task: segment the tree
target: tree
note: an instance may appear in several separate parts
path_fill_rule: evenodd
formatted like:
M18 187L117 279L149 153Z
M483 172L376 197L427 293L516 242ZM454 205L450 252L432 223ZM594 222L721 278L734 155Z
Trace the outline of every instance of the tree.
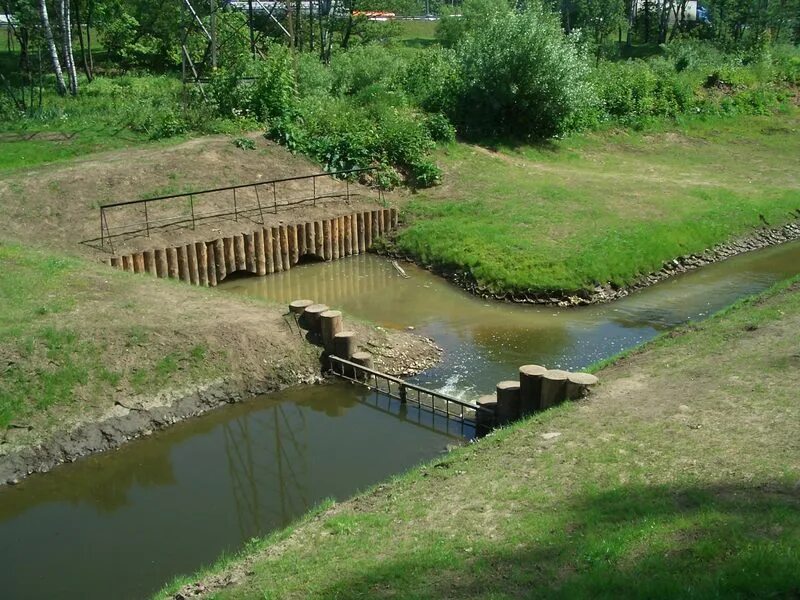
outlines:
M41 24L48 50L52 68L56 78L56 88L59 95L66 95L67 90L52 30L50 24L46 0L38 0L39 14L41 20Z

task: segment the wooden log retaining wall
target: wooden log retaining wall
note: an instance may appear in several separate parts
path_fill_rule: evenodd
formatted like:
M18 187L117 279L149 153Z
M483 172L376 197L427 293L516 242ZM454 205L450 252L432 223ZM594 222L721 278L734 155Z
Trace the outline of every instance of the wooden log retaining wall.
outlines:
M369 250L376 239L397 226L398 214L395 207L366 211L320 220L260 228L254 231L219 238L214 240L142 251L106 259L106 263L115 268L135 273L147 273L157 277L178 279L193 285L214 287L232 273L239 271L262 275L288 270L309 255L325 261L363 253Z

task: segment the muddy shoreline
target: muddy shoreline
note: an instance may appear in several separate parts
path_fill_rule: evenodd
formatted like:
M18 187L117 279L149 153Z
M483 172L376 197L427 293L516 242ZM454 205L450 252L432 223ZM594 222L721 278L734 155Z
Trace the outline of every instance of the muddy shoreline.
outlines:
M794 221L780 227L758 229L751 234L730 242L717 245L699 254L684 255L667 262L659 270L640 277L633 283L627 286L616 286L612 284L599 285L592 289L569 292L558 290L496 293L477 283L471 275L462 271L455 271L429 264L422 264L412 257L393 250L390 246L382 252L386 256L420 266L446 279L463 290L477 296L502 302L567 307L607 303L623 298L636 291L656 284L677 275L745 253L793 241L800 240L800 221Z
M116 449L130 441L146 437L179 422L201 415L229 404L243 402L264 394L276 392L298 385L324 384L328 381L320 369L298 365L298 370L289 372L287 377L273 378L260 381L220 380L190 389L165 391L156 395L115 402L114 406L100 419L84 423L70 430L57 431L44 442L34 445L25 445L0 456L0 486L16 484L33 473L45 473L61 464L73 462L83 457ZM430 339L402 332L389 335L390 344L367 343L375 356L376 366L395 376L409 376L429 368L439 360L441 350ZM0 439L0 453L4 443L9 443L10 429Z

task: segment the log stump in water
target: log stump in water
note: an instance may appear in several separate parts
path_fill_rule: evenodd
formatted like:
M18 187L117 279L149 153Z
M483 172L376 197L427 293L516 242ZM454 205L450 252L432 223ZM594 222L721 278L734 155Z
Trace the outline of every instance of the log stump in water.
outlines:
M523 365L519 370L520 392L520 409L521 415L527 415L541 408L541 377L548 370L544 367L539 365Z
M330 309L327 305L321 304L312 304L306 308L302 315L300 325L312 333L321 334L320 323L320 314Z
M292 301L289 305L290 312L298 316L303 314L306 309L310 306L314 304L314 301L306 299L301 299Z
M334 343L335 335L342 330L342 313L337 310L328 310L320 314L320 328L322 336L323 347L327 353L332 354L335 350Z
M478 407L492 412L489 414L483 410L477 410L475 419L476 425L476 429L481 433L486 433L494 427L496 417L497 399L495 395L486 395L480 397L476 403Z
M520 385L518 381L509 381L500 381L496 387L496 396L497 400L496 413L496 417L497 423L501 425L509 423L518 418L520 413Z
M374 364L372 355L368 352L361 351L359 352L355 352L352 356L351 362L352 362L369 369L374 369ZM356 378L362 381L368 379L369 375L361 371L357 371Z
M566 384L569 373L565 371L555 369L546 371L542 374L541 387L541 408L545 409L561 403L566 398Z
M345 360L351 361L352 357L355 352L355 332L344 330L335 334L334 339L334 355Z
M578 399L588 394L591 388L596 385L599 381L597 377L588 373L570 373L567 379L566 388L566 398L570 400Z

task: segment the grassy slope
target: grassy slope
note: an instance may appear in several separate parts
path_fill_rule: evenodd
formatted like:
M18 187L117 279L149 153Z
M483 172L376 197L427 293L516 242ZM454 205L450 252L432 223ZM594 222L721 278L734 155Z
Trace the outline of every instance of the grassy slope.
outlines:
M398 248L423 262L469 272L480 284L502 291L575 291L611 281L622 285L682 254L698 252L761 225L760 214L773 226L787 222L800 206L800 110L791 109L777 115L708 121L689 120L683 125L643 132L606 132L577 136L542 147L500 147L498 153L460 143L441 150L439 158L445 169L445 185L421 192L407 208L409 227L398 236Z
M262 303L230 298L170 281L159 281L111 270L99 264L0 243L0 375L0 435L9 424L35 426L32 435L105 411L117 400L191 384L197 386L220 376L289 379L295 371L315 372L316 358L312 348L302 342L281 317L282 309L265 308ZM285 368L288 360L291 354L297 358L296 369ZM262 357L273 356L269 364Z
M800 364L800 279L757 299L744 302L723 314L655 341L600 372L602 386L588 402L562 405L414 470L351 501L319 511L299 525L264 542L252 544L245 562L222 562L205 583L238 582L218 592L221 598L392 597L415 598L444 597L793 597L800 589L800 452L796 426L800 414L794 373Z

